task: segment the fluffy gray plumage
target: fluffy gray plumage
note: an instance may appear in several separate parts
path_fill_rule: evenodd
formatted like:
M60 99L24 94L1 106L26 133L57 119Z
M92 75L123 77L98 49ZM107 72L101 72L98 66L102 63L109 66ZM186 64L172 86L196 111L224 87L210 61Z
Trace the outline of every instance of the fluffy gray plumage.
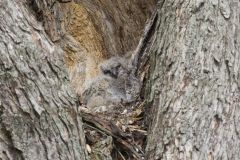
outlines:
M100 65L100 68L102 72L91 84L87 90L85 91L83 96L86 103L88 107L92 108L97 107L104 105L108 105L122 103L129 103L135 100L138 96L140 91L140 87L141 85L139 80L132 74L131 70L132 69L128 67L128 63L127 59L119 57L114 57L107 60Z

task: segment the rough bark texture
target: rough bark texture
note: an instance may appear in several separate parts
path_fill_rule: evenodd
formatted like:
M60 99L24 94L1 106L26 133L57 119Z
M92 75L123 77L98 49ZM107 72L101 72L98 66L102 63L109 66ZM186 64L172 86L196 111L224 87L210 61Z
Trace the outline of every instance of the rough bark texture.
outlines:
M219 0L175 1L169 0L167 1L159 1L158 8L158 19L152 45L147 45L150 49L150 62L149 79L146 87L146 96L148 100L147 107L151 107L150 118L146 151L147 152L146 159L150 160L155 159L206 159L210 160L217 159L228 159L235 160L240 159L239 150L240 146L239 133L240 129L239 125L240 117L239 103L240 93L240 45L240 9L239 11L240 2L235 0Z
M113 114L103 120L91 113L84 115L85 121L95 124L96 128L105 135L90 147L90 143L85 147L84 135L75 92L87 100L87 107L107 105L111 106L114 102L121 103L122 99L129 103L137 99L131 98L139 93L130 94L132 90L139 90L140 83L139 79L143 81L141 108L145 103L145 117L148 128L148 136L146 142L146 160L171 159L240 159L239 121L240 79L240 9L240 2L236 0L184 0L158 0L157 11L151 18L137 48L137 43L143 30L144 23L153 11L155 0L148 1L138 0L129 1L123 0L116 1L104 0L89 1L85 0L32 0L28 1L20 0L0 0L0 134L0 159L89 159L86 152L87 149L92 159L112 159L113 155L114 141L118 142L139 159L139 154L122 131L111 121ZM135 49L130 69L126 58L127 51L131 53ZM120 58L109 58L116 55L125 56ZM112 101L106 101L107 97L111 97ZM137 115L143 114L139 108ZM70 91L73 85L75 93ZM141 149L141 156L145 153ZM28 8L29 3L32 10ZM123 157L120 150L119 155Z
M28 9L28 4L23 1L1 0L0 5L0 97L0 159L5 160L19 160L23 159L28 160L47 160L74 159L83 160L87 158L84 135L82 127L82 122L77 107L77 100L76 96L71 90L67 74L63 60L63 51L57 45L53 44L45 33L41 23L37 22L32 14Z
M42 0L44 1L33 0L27 1L23 0L13 1L4 0L0 2L0 38L1 53L0 62L1 69L0 80L0 104L1 108L0 121L0 159L7 159L89 159L86 152L85 141L81 119L79 114L76 94L71 91L71 86L73 86L75 92L79 94L85 89L89 89L89 81L94 81L99 72L114 73L113 78L120 77L118 80L111 79L107 84L113 86L114 93L111 94L119 103L121 98L130 102L132 98L131 94L126 94L125 87L133 87L139 90L139 83L135 76L131 74L127 67L127 59L120 60L119 63L108 59L102 66L102 71L100 71L99 64L109 57L119 55L123 56L135 48L144 27L144 24L147 18L152 12L154 0L147 2L141 1L134 1L130 2L120 1L116 4L110 1L81 2L68 0ZM114 137L123 147L128 148L138 157L139 155L125 139L123 140L111 132L111 127L109 133L113 134L93 145L97 149L96 153L89 155L95 159L112 159L111 155L113 142L112 137ZM101 106L98 99L90 102ZM68 80L69 73L71 84ZM107 122L114 126L113 122ZM95 13L94 10L100 11ZM115 99L111 103L115 103ZM109 89L105 87L104 90Z

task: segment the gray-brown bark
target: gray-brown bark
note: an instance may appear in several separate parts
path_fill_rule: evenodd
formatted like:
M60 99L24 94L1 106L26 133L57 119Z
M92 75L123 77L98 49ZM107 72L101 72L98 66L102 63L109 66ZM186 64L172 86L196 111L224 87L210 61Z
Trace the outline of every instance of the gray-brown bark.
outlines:
M22 0L18 1L9 1L5 0L0 2L0 14L1 20L0 25L1 47L0 51L1 55L0 59L1 65L0 90L1 113L0 116L0 159L7 159L88 159L80 115L76 103L77 99L75 94L71 92L70 84L65 67L68 68L72 81L78 81L75 74L75 66L79 71L79 60L83 61L90 57L95 59L89 61L85 61L86 65L95 61L99 64L107 51L107 55L126 54L126 52L133 49L137 42L143 28L144 21L150 15L154 0L149 3L147 7L144 7L145 2L141 2L135 1L127 4L123 1L112 8L113 4L108 1L94 6L100 10L99 20L94 18L91 8L87 11L76 1L57 1L49 0L39 1L35 0L27 1ZM112 148L107 148L105 139L104 141L99 141L98 149L104 148L103 151L99 149L100 154L91 154L99 159L111 158ZM137 157L139 156L135 149L127 141L117 137L114 132L111 136L115 138L119 143ZM113 140L108 135L107 139L110 147ZM97 72L95 68L86 69L90 72ZM111 19L104 19L105 13ZM101 20L103 25L99 27L97 25ZM83 87L72 83L73 87ZM113 29L109 38L108 31ZM121 83L120 87L124 87L125 83ZM63 58L65 58L66 66L64 65ZM112 39L110 44L108 40L108 38ZM61 46L66 52L61 50ZM118 19L121 14L122 18ZM124 79L128 77L120 77ZM81 78L84 76L80 74ZM107 25L104 24L108 21Z
M82 122L77 107L77 100L76 96L71 90L68 78L63 61L63 51L56 45L51 42L45 33L41 23L37 22L32 13L28 9L26 1L2 0L0 2L0 97L0 159L5 160L15 160L19 159L32 160L40 160L49 159L47 160L74 159L83 160L87 158L84 135L82 127Z
M56 1L50 0L38 1L32 0L31 4L40 22L36 21L32 11L29 12L26 1L1 0L0 5L0 136L0 159L88 159L86 151L82 122L78 111L76 95L72 92L63 60L63 56L76 92L83 83L78 83L86 75L87 81L99 74L96 70L99 63L106 59L106 55L121 55L135 48L139 34L135 29L138 23L142 24L146 18L142 18L138 15L149 15L154 1L149 2L145 12L140 3L147 3L143 1L130 1L135 4L120 1L115 5L110 1L80 1L62 0ZM240 45L240 18L239 1L223 0L170 1L159 0L156 14L146 29L146 33L135 52L135 56L132 63L144 83L141 97L145 99L145 116L148 126L149 124L145 159L149 160L160 159L240 159L239 149L240 145L239 132L240 71ZM97 148L104 150L98 155L92 155L100 159L111 159L112 143L112 137L116 136L110 122L101 124L110 136L96 144ZM131 14L132 10L137 11L142 11L135 12L130 24L124 25ZM49 41L60 42L61 47ZM92 118L88 122L99 124ZM86 66L83 74L79 71ZM65 47L65 55L60 48ZM67 41L61 38L67 35ZM132 153L138 155L133 148ZM149 74L144 77L147 70Z
M151 16L152 12L155 8L156 0L119 0L115 1L109 0L97 0L93 1L85 0L77 0L87 9L92 20L97 30L102 34L104 45L106 49L108 56L117 55L124 55L129 54L128 52L134 51L143 32L144 25L147 19Z
M150 160L157 159L207 159L211 160L216 159L228 159L235 160L240 159L239 118L240 112L239 108L240 88L240 25L240 2L232 0L222 0L218 1L212 0L207 1L203 0L195 1L170 1L159 1L157 29L153 36L154 42L147 47L150 48L150 63L149 77L145 92L148 103L147 107L151 107L151 112L147 114L154 116L150 120L148 134L146 153L146 159Z

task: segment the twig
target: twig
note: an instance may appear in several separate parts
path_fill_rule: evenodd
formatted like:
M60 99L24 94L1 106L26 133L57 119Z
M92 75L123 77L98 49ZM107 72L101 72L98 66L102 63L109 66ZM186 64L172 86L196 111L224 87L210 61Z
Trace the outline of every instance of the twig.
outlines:
M146 48L147 43L150 39L152 36L157 20L158 15L157 10L157 8L152 15L145 28L144 33L142 37L139 42L139 43L135 51L134 56L132 61L133 73L136 74L138 66L139 66L139 62L141 57L142 57L143 53Z
M129 152L132 153L132 156L138 159L141 159L141 155L134 149L134 145L131 144L126 141L128 139L129 135L125 133L120 129L112 122L110 120L110 122L99 116L95 114L90 112L88 109L84 108L80 108L81 114L84 122L90 124L88 125L92 125L108 135L112 136L114 139L112 140L115 140L124 148Z

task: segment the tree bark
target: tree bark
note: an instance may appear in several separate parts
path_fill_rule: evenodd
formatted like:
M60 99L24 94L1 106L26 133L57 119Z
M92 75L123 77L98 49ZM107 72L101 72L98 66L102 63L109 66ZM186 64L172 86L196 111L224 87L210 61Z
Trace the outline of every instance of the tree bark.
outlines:
M45 0L41 1L33 0L27 1L23 0L15 1L10 1L4 0L0 2L0 14L1 20L0 25L1 47L0 51L1 55L0 60L1 71L0 78L0 105L1 109L0 120L0 159L7 159L89 159L86 150L85 139L83 130L81 117L78 109L78 99L76 94L71 91L71 86L73 86L75 92L79 93L77 88L83 88L81 79L88 81L94 78L99 63L108 57L115 55L124 55L135 47L144 27L144 22L151 13L151 9L155 0L149 1L148 6L143 5L147 3L143 1L136 1L125 4L124 1L116 5L109 1L102 3L98 2L90 4L99 10L98 14L94 13L91 7L87 8L89 2L81 3L77 1L65 0L53 1L55 0ZM117 132L113 131L115 124L109 123L111 127L107 130L123 147L128 148L138 157L138 153L133 149L132 145L125 141L124 137L118 137ZM108 153L97 157L111 159L111 150L103 146ZM87 66L84 74L80 73L85 64ZM112 139L108 137L110 143L112 143ZM68 74L70 75L71 83L68 78ZM84 79L85 73L88 78ZM97 15L98 20L93 16ZM99 22L103 25L98 26Z
M0 0L0 83L0 159L5 160L34 160L45 160L75 159L82 160L87 159L84 134L82 127L82 121L79 114L76 95L72 92L66 70L63 61L63 52L60 47L52 43L45 33L41 23L37 22L31 11L29 11L28 4L24 1Z
M145 97L147 101L146 107L151 107L150 112L148 112L148 120L149 124L146 150L146 159L151 160L156 159L206 159L210 160L217 159L240 159L239 121L240 109L239 111L240 87L240 35L240 18L239 1L223 0L217 1L213 0L207 1L203 0L195 1L166 1L160 0L158 4L158 18L155 31L152 37L152 43L147 47L150 52L150 63L149 76L145 88Z
M123 0L114 1L108 0L97 0L95 1L83 0L78 2L83 5L87 10L95 26L96 30L102 34L104 46L106 50L106 54L108 57L116 55L125 55L129 52L134 51L143 32L145 21L151 16L152 12L155 8L156 0L133 0L129 1Z
M133 73L143 81L143 85L141 97L145 105L145 118L148 129L148 134L146 142L145 160L171 159L240 159L239 121L240 83L240 21L240 2L235 0L205 0L187 1L159 0L157 6L157 10L150 20L141 39L137 48L137 42L143 27L141 27L152 11L155 0L151 0L147 3L143 1L135 1L127 2L119 0L116 4L108 0L99 1L61 0L26 1L22 0L0 0L0 129L0 159L22 159L26 160L35 159L89 159L84 134L78 101L76 93L81 93L85 82L95 78L99 74L98 65L110 57L118 55L124 55L135 48L132 64ZM98 129L108 133L107 140L108 144L102 143L97 144L103 149L106 155L97 155L98 159L111 159L112 145L112 137L118 138L118 142L127 148L139 158L134 146L127 141L126 135L113 124L91 114L92 119L85 115L85 120L96 125ZM36 12L35 17L27 2L31 2L31 8ZM148 4L146 8L142 4Z

